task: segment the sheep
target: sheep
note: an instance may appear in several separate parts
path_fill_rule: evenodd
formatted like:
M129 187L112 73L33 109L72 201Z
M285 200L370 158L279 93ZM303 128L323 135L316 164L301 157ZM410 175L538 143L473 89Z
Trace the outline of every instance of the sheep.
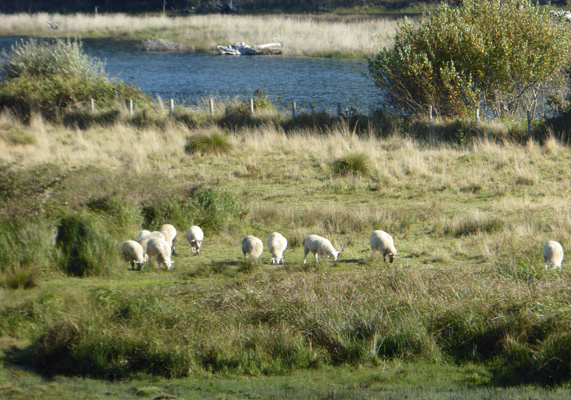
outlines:
M384 263L388 254L390 263L392 263L398 254L396 249L394 245L394 241L392 237L387 233L381 230L373 231L370 240L371 249L374 256L374 251L379 251L383 257L383 261Z
M284 236L277 232L273 232L269 237L267 244L270 251L272 255L271 264L283 264L284 262L283 257L283 253L287 247L288 243Z
M143 230L141 231L140 231L138 236L137 241L141 240L143 238L151 235L151 232L147 230Z
M165 237L164 233L163 233L159 231L153 231L147 236L150 238L158 238L166 241L166 237Z
M561 264L564 257L564 253L561 244L555 241L548 241L544 247L543 255L545 263L547 263L545 267L547 271L549 266L552 270L557 268L561 268Z
M191 226L187 232L186 237L191 247L192 252L196 256L199 254L201 245L203 241L204 237L203 231L200 227L196 226Z
M249 235L244 238L242 242L242 250L244 257L249 256L255 263L261 255L263 251L263 244L261 240L253 236Z
M149 240L152 239L150 236L145 236L140 239L136 241L142 246L144 253L145 258L145 262L148 261L147 249L147 245Z
M176 254L175 249L175 240L177 235L177 231L175 227L173 225L169 224L166 224L162 225L159 231L164 234L165 238L165 239L171 246L172 250L172 254L175 255Z
M175 261L171 261L171 248L169 244L165 240L158 238L151 238L147 244L147 255L151 258L155 257L159 264L163 264L170 270Z
M337 261L338 256L342 253L344 247L340 252L336 251L330 241L324 238L317 235L311 235L306 238L305 242L304 253L304 264L306 264L306 259L307 255L310 251L314 254L316 262L319 262L318 255L324 256L326 258L333 258L333 261Z
M145 253L142 246L137 242L132 240L128 240L122 244L122 254L124 258L128 261L130 261L132 270L135 270L135 263L137 266L137 270L141 270L145 261Z

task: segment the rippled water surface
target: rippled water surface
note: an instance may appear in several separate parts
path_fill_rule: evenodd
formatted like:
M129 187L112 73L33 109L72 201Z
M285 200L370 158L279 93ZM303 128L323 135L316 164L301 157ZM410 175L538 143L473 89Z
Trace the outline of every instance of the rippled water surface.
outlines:
M266 95L271 95L284 109L295 101L299 109L310 109L312 104L317 110L334 111L339 101L344 108L351 106L366 112L375 106L378 95L372 80L367 76L367 60L346 60L269 56L246 57L221 56L210 54L158 52L142 52L135 50L138 42L107 39L84 39L83 43L85 52L104 61L110 77L115 77L139 87L152 96L160 96L164 99L174 98L178 102L193 104L207 97L224 98L247 97L255 96L256 89L262 88ZM0 48L8 50L13 43L22 38L12 37L0 37Z

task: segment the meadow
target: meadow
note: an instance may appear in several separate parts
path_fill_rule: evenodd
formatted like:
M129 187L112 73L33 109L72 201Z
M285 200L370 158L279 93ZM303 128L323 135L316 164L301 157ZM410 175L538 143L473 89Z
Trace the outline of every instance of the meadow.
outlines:
M0 117L0 349L3 355L0 376L0 394L9 398L70 398L86 392L86 398L351 398L559 398L568 396L571 356L569 341L569 268L565 259L561 270L546 271L542 257L544 242L556 239L567 250L571 243L571 210L568 202L570 149L551 135L528 137L522 126L490 122L455 124L456 140L445 140L450 121L422 122L412 125L389 119L356 122L317 115L300 116L296 124L270 111L230 119L231 104L212 117L203 110L168 112L163 108L130 117L124 107L116 119L65 117L50 123L35 113L25 124L5 111ZM121 243L168 221L178 229L174 271L164 271L152 263L136 272L120 256ZM251 233L265 241L276 230L290 241L283 266L269 265L270 256L266 249L259 264L242 257L240 240ZM303 263L303 241L309 234L320 234L345 251L337 262ZM399 257L391 264L371 255L368 237L379 228L394 236ZM206 236L200 256L193 257L183 235L193 223L202 226Z
M167 17L160 15L133 16L122 14L102 14L98 15L76 14L54 14L37 13L33 14L0 14L0 35L47 37L116 37L126 39L166 39L200 51L208 51L215 52L218 45L227 45L243 41L253 46L268 43L281 43L283 54L289 56L346 57L371 57L383 48L391 45L397 24L396 20L384 18L380 19L367 18L357 19L349 17L330 20L318 17L293 16L285 18L281 15L255 16L211 15L194 15L187 17ZM53 31L46 21L59 24L59 29Z

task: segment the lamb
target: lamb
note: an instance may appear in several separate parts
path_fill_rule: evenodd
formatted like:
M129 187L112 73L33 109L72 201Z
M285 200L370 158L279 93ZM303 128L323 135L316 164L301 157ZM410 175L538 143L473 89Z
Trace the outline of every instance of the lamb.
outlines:
M166 237L165 236L162 232L158 231L153 231L146 237L153 238L158 238L166 241Z
M330 241L324 238L317 235L311 235L306 238L305 242L304 253L304 264L306 264L306 259L307 255L310 251L314 254L316 262L319 262L318 255L324 256L327 259L331 258L336 262L338 257L342 252L344 247L340 252L336 251Z
M372 253L374 254L375 251L379 251L383 257L383 261L384 263L388 254L390 263L392 263L398 254L396 249L394 245L394 241L391 235L381 230L376 230L371 236L370 242L371 246Z
M176 254L175 251L175 240L177 235L177 231L175 227L173 225L169 224L166 224L162 225L159 231L164 234L165 238L165 239L171 246L173 255Z
M147 249L147 245L149 240L152 239L150 236L144 236L144 237L136 241L142 246L144 252L145 260L146 261L148 261Z
M551 267L552 270L557 268L561 268L561 264L564 257L564 253L561 244L555 241L548 241L544 247L543 255L544 261L548 264L546 264L545 268Z
M147 244L147 255L151 258L155 258L159 264L163 264L170 270L175 261L171 261L171 248L169 244L165 240L158 238L151 238Z
M203 241L204 237L203 231L200 227L196 226L191 226L187 232L186 237L191 247L192 252L195 256L199 254L201 245Z
M142 246L137 242L132 240L128 240L122 244L122 254L124 258L128 261L130 261L132 270L135 270L135 263L137 266L137 270L141 270L143 268L145 260L145 253Z
M255 263L261 255L263 251L263 244L261 240L253 236L249 235L244 238L242 242L242 249L244 257L249 256Z
M287 247L288 243L284 236L277 232L273 232L269 237L267 244L270 251L272 255L271 264L283 264L284 262L283 257L283 253Z

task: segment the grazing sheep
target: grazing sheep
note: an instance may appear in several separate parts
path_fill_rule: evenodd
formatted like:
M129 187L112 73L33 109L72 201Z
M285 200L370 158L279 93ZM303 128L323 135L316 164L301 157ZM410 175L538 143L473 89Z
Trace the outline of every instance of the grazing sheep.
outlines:
M306 238L305 242L304 253L304 264L306 264L306 256L310 251L314 254L316 262L319 262L318 256L319 254L327 259L331 258L335 261L337 261L338 256L342 253L343 249L339 252L337 252L329 240L326 239L317 235L311 235Z
M143 238L151 235L151 232L147 230L142 230L141 232L140 230L137 241L141 240Z
M261 255L263 251L263 244L261 240L255 237L250 235L245 237L242 242L242 249L244 257L249 256L255 263Z
M150 236L145 236L140 239L136 241L142 246L144 253L145 258L145 262L148 261L147 249L147 245L149 240L152 239Z
M267 244L270 251L272 255L271 264L283 264L284 262L283 257L283 253L287 247L288 243L284 236L277 232L273 232L269 237Z
M546 264L545 268L551 267L551 269L561 268L561 264L564 257L564 253L562 247L558 242L554 241L548 241L545 246L543 253L544 261L548 264Z
M164 234L165 238L165 239L171 246L172 250L172 254L174 255L176 254L175 249L175 240L177 235L177 231L175 227L173 225L169 224L164 224L160 229L159 231Z
M153 238L158 238L166 241L166 237L165 236L162 232L158 231L153 231L146 237Z
M131 268L135 271L135 263L137 266L137 270L141 270L145 261L146 261L145 257L145 253L142 246L137 242L132 240L128 240L122 244L122 254L124 258L131 263Z
M199 254L201 245L203 241L204 237L203 231L200 227L196 226L191 226L185 235L191 247L192 252L195 256Z
M147 244L147 255L151 258L155 258L159 264L163 264L170 270L174 263L171 259L171 248L169 244L165 240L158 238L151 238Z
M394 245L394 241L392 237L387 233L381 230L377 230L371 235L370 242L373 255L375 251L379 251L383 257L383 262L385 262L386 257L388 254L390 263L392 263L398 254L396 249Z

